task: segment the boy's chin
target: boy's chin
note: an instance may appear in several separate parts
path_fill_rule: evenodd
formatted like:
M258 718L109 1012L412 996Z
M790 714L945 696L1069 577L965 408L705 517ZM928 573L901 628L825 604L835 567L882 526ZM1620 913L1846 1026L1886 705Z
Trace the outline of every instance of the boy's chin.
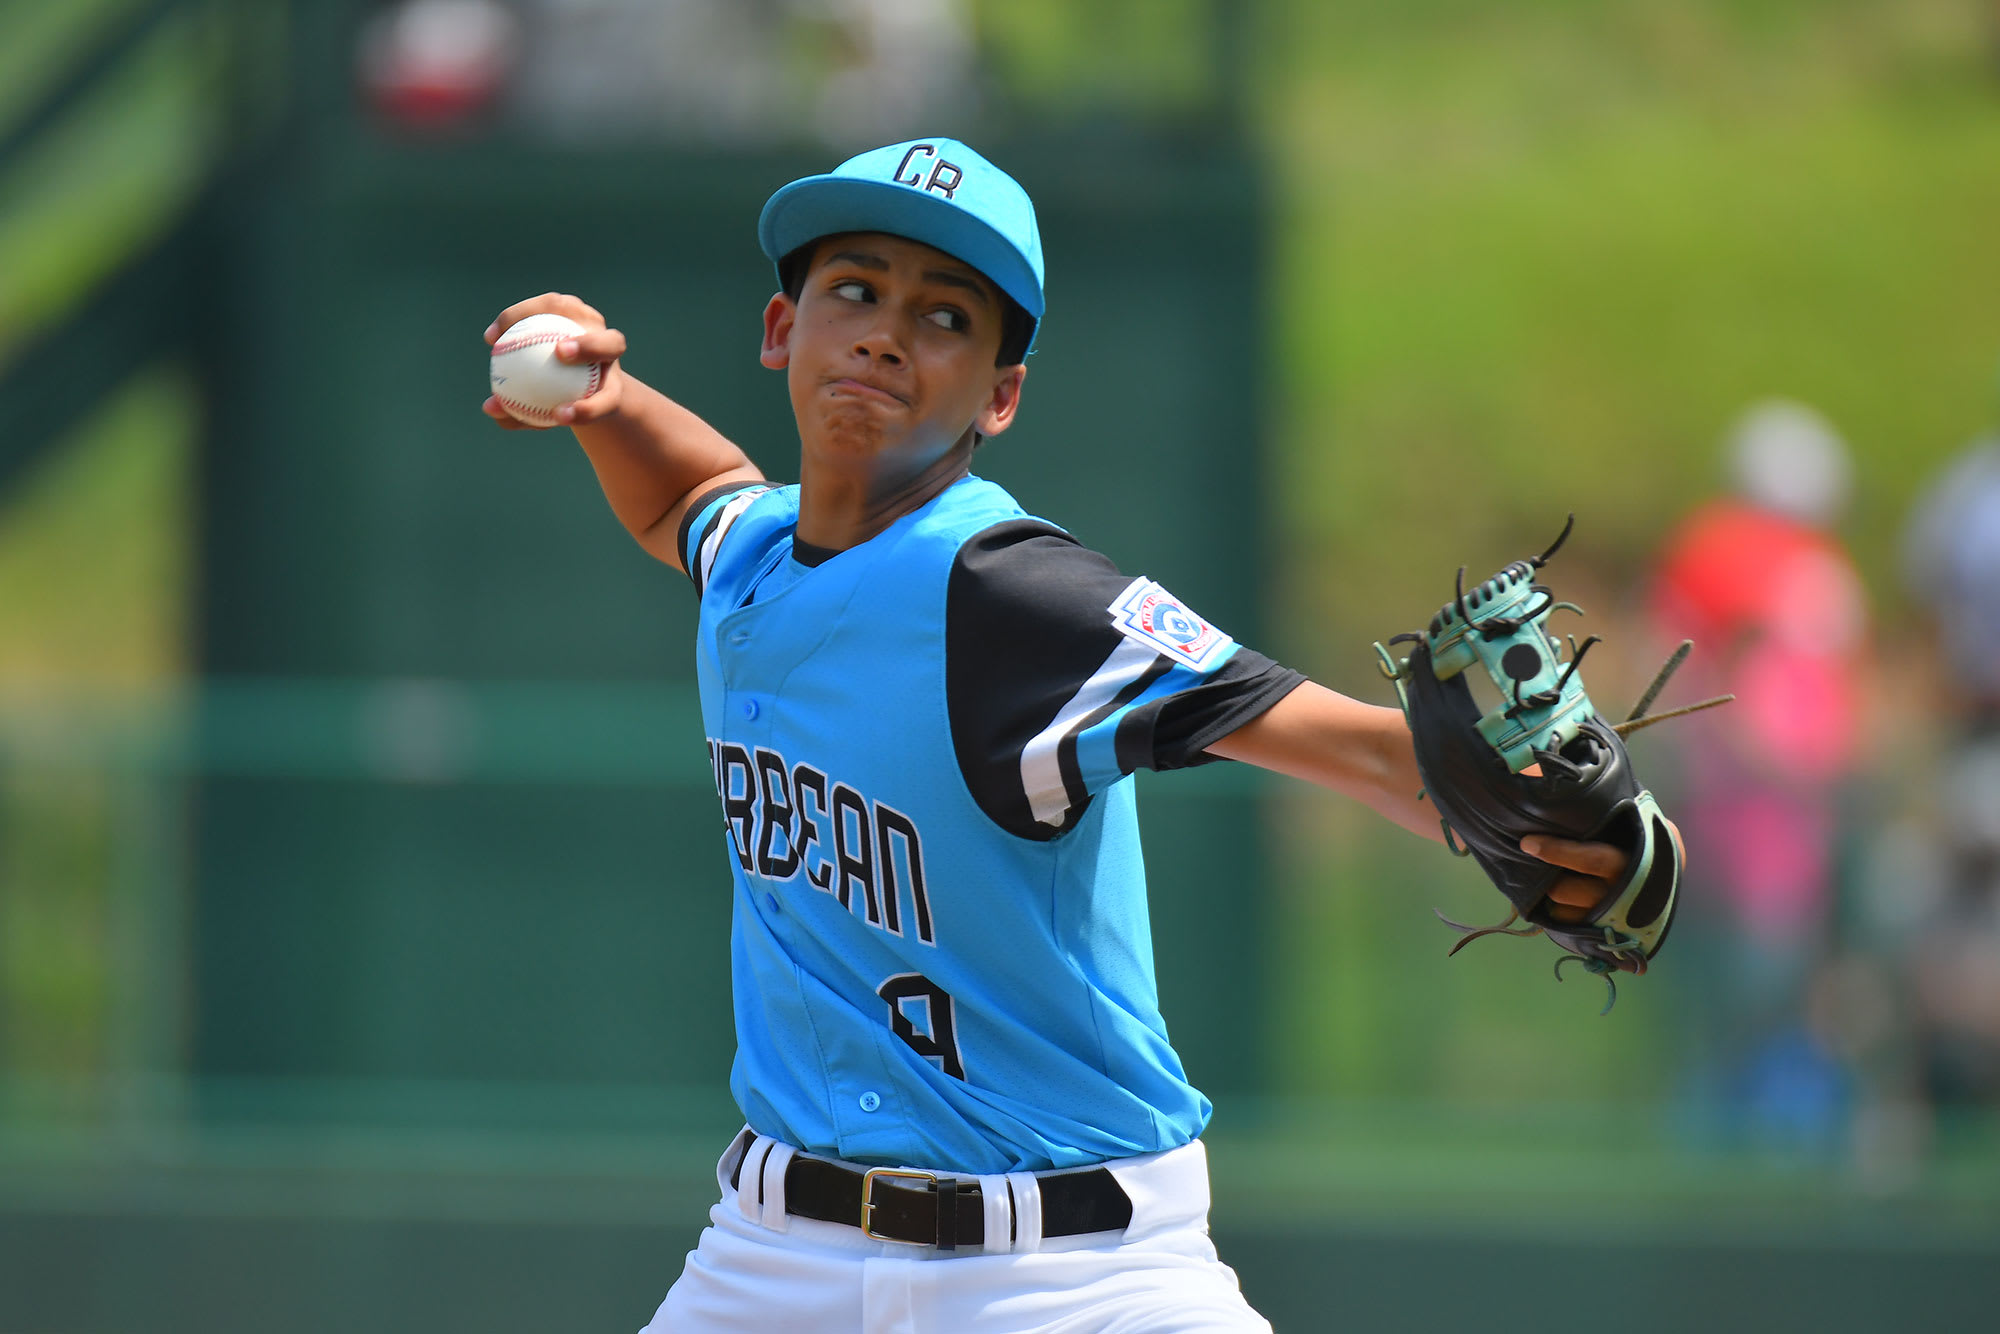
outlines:
M897 445L880 414L871 410L869 404L849 402L834 405L822 413L813 436L818 452L830 457L858 460L872 458Z
M840 403L819 414L811 432L801 431L802 448L808 457L825 464L887 470L897 473L923 470L953 451L953 444L922 431L911 431L906 423L887 418L867 403Z

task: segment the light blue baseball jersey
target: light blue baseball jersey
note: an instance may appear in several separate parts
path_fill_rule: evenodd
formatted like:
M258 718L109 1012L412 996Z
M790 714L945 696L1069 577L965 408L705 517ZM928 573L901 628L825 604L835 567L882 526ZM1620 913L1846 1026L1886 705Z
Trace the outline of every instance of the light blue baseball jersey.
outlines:
M737 1042L731 1089L753 1129L810 1151L855 1161L989 1172L1059 1168L1177 1147L1201 1133L1211 1105L1188 1081L1158 1009L1132 771L1205 762L1204 748L1268 707L1304 679L1243 648L1148 579L1127 577L988 482L968 477L865 543L835 554L796 543L797 487L725 487L695 502L681 532L681 552L701 598L697 668L705 729L724 815L734 896L731 948Z

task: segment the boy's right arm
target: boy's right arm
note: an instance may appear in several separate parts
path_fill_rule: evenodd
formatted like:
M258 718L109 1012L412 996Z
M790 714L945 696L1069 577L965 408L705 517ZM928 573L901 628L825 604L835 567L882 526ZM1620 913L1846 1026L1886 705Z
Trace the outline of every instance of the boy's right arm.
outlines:
M622 371L617 362L627 348L623 334L607 327L601 314L574 296L546 294L504 309L484 334L492 346L509 326L532 314L560 313L582 325L585 333L557 345L556 357L572 364L598 363L605 368L598 392L558 410L559 421L570 426L590 460L615 516L648 553L680 570L684 566L675 540L686 507L711 489L730 482L763 480L761 471L735 445L689 410ZM506 429L539 429L513 419L491 396L482 405L486 414Z

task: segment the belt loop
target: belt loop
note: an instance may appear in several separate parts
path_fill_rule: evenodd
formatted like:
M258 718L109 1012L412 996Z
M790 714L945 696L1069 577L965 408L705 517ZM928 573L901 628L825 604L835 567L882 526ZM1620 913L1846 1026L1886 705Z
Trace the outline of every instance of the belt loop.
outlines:
M742 1217L749 1222L762 1225L763 1166L777 1142L758 1134L745 1153L738 1177L737 1204Z
M788 1230L788 1215L786 1209L785 1178L787 1168L797 1152L794 1146L781 1142L774 1142L764 1160L760 1175L760 1189L761 1201L759 1222L766 1228L781 1232Z
M984 1217L984 1251L989 1254L1009 1252L1012 1248L1014 1221L1010 1198L1009 1178L1004 1175L981 1175L978 1180Z
M1043 1221L1042 1204L1038 1180L1033 1172L1008 1173L1006 1178L1012 1197L1014 1221L1014 1239L1012 1250L1017 1253L1038 1252L1041 1246Z
M717 1163L718 1187L724 1191L734 1190L738 1181L743 1159L755 1137L755 1132L746 1125L734 1138Z
M958 1216L960 1183L956 1177L946 1176L938 1179L934 1186L936 1210L936 1248L948 1253L957 1251Z

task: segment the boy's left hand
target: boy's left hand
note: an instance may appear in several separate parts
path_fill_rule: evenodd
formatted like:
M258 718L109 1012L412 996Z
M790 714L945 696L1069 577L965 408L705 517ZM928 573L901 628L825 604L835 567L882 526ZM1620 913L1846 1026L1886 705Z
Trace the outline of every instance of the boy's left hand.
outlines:
M1550 915L1562 922L1581 922L1612 889L1625 871L1630 858L1623 850L1610 844L1577 841L1548 836L1530 836L1521 841L1521 850L1572 873L1560 877L1547 893Z
M1550 915L1562 922L1582 922L1623 877L1630 860L1628 853L1614 845L1565 839L1546 835L1531 835L1519 843L1523 852L1568 871L1547 893ZM1681 835L1670 819L1667 824L1678 850L1682 847Z

